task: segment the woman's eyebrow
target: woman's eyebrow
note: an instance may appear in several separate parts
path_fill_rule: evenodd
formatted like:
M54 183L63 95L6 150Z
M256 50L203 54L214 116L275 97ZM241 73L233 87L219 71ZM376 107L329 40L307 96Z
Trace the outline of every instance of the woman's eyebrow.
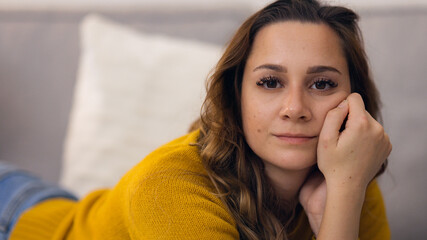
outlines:
M330 66L313 66L308 68L306 73L308 74L317 73L321 73L329 71L335 72L339 74L341 74L341 72L335 68Z
M273 70L273 71L286 73L287 71L286 67L280 65L274 64L264 64L259 66L258 66L253 70L254 72L258 70L263 69Z
M342 74L339 70L331 66L326 66L321 65L317 66L313 66L308 68L306 72L307 74L320 73L326 72L328 71L335 72L339 74ZM254 72L258 70L263 69L274 70L272 71L287 73L287 68L283 66L275 64L265 64L258 66L253 70Z

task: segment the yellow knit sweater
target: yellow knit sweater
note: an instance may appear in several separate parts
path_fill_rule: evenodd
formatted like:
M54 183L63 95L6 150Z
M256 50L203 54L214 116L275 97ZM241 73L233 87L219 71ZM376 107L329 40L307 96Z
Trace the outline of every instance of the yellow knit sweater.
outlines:
M227 211L225 206L213 192L215 191L202 165L201 160L197 147L191 145L198 137L197 131L173 141L159 148L148 156L124 176L114 189L108 190L100 190L92 193L78 202L61 199L48 200L38 204L24 213L16 225L11 236L11 240L44 240L48 239L59 240L65 239L76 240L97 239L101 240L142 239L238 239L239 235L233 218ZM366 200L362 211L360 239L378 240L390 238L382 197L375 181L369 186L366 196ZM296 228L291 234L291 239L310 239L312 235L306 216L302 211L296 219Z

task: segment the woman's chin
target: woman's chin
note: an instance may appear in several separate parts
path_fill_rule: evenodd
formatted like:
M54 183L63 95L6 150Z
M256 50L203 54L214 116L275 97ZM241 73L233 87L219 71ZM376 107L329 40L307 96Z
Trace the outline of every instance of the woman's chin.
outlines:
M264 160L265 163L274 165L284 170L295 170L293 171L304 170L313 167L317 162L316 153L304 151L303 152L299 151L287 151L286 153L282 153L277 157L274 159L268 160Z

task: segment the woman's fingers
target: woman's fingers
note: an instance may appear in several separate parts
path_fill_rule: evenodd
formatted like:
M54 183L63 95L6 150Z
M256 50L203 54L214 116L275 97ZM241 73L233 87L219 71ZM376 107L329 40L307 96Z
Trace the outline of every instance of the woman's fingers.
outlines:
M335 108L329 111L326 117L320 134L319 139L321 143L325 143L327 145L337 143L340 131L340 129L349 111L349 105L347 100L344 100Z
M365 127L368 127L371 122L375 121L371 116L365 109L365 106L362 97L357 93L351 93L347 98L349 105L349 110L348 119L347 123L346 128L355 128L356 131L361 130Z
M332 182L353 184L358 186L362 186L370 182L380 168L381 165L390 153L392 147L389 138L381 124L374 119L365 109L363 100L359 94L353 93L348 96L346 101L338 107L328 112L322 129L319 138L317 153L318 166L328 181ZM348 118L345 128L340 134L339 130L343 121L348 114Z
M360 94L356 93L351 93L347 98L349 105L349 117L353 116L351 115L357 116L364 115L366 112L364 102Z

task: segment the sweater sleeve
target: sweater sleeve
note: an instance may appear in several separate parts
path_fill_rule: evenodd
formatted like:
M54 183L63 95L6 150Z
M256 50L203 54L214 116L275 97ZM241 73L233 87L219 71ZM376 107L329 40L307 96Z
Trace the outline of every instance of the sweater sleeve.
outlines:
M196 135L192 134L169 143L153 152L124 176L114 189L106 196L102 208L102 213L96 221L103 221L122 225L121 229L127 232L120 234L131 240L169 239L238 239L239 235L233 219L219 198L214 194L214 190L203 166L196 146L191 145L195 140ZM112 232L103 238L113 235L115 226L102 225L103 233ZM108 216L109 221L103 220ZM114 239L125 239L123 238L110 238Z
M166 171L151 176L140 183L140 187L135 187L135 194L130 198L129 213L129 228L131 239L238 239L238 233L231 217L217 197L212 194L204 184L204 176L194 176L193 173L179 173Z
M386 215L385 207L381 192L377 183L375 179L369 185L366 192L364 205L363 206L361 216L359 238L361 240L386 240L391 238L390 231Z
M216 195L213 187L202 164L197 147L192 145L196 138L193 133L189 136L172 142L158 149L145 158L142 162L123 177L121 181L112 192L111 198L122 197L123 201L119 203L122 207L122 214L130 239L238 239L239 235L232 217L220 199Z
M215 194L211 183L203 167L196 147L177 147L172 144L172 148L162 148L146 158L140 168L136 168L135 173L138 177L134 179L130 178L127 184L128 205L126 206L129 232L131 239L238 239L238 232L233 219L222 202Z
M47 200L27 211L18 222L12 239L31 239L35 240L54 239L80 240L91 239L114 240L186 239L238 239L239 235L233 219L219 198L214 194L214 190L202 164L197 148L192 144L198 136L194 133L170 143L158 149L152 153L127 173L112 190L101 190L93 192L78 202L72 202L61 199Z

